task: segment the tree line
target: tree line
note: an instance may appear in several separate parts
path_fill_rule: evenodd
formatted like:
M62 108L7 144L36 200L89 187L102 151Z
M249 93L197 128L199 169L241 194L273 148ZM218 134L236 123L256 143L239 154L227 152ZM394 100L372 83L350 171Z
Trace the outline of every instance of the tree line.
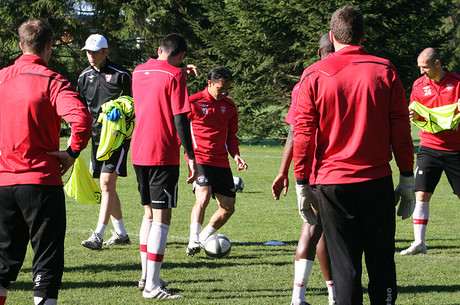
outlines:
M337 8L348 4L357 7L364 15L366 26L366 37L363 46L369 53L389 59L394 63L409 95L413 81L420 76L416 61L417 56L424 48L431 46L440 50L442 63L454 72L460 72L460 31L458 27L460 20L460 0L395 0L391 1L375 0L362 1L296 0L113 0L1 0L0 5L0 68L9 65L21 54L18 44L17 28L25 20L32 17L46 18L52 24L56 34L50 67L62 74L75 84L79 74L88 64L84 53L80 50L88 36L93 33L102 34L108 39L111 59L131 69L155 55L164 35L173 32L181 33L188 40L189 50L184 63L195 64L199 69L200 76L188 80L189 93L194 93L204 89L208 70L217 66L227 66L235 73L230 97L237 103L240 116L240 136L254 140L268 138L283 139L288 131L284 118L290 103L290 92L305 68L319 59L317 52L319 38L329 30L330 17Z

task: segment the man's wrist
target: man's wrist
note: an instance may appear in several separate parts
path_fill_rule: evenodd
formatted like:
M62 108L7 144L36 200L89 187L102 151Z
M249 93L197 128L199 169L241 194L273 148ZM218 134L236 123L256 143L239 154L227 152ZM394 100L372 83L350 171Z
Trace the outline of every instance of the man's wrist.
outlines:
M79 154L80 156L80 151L76 151L72 150L70 146L69 146L66 151L69 155L71 157L75 159L78 158Z
M405 177L409 177L414 175L413 171L409 171L411 172L400 172L400 175Z
M309 179L297 178L296 179L296 184L301 185L305 185L309 184Z

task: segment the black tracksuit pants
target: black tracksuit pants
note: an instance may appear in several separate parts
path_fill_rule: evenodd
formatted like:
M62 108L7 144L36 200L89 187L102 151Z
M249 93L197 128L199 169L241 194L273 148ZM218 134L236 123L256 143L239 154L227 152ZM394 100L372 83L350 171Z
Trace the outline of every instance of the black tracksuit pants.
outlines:
M369 280L368 291L371 305L394 304L397 296L396 274L394 258L395 246L395 215L394 194L392 176L382 178L354 184L317 185L320 210L326 241L332 264L333 279L334 279L338 305L358 305L363 303L361 278L362 272L362 257L364 253Z

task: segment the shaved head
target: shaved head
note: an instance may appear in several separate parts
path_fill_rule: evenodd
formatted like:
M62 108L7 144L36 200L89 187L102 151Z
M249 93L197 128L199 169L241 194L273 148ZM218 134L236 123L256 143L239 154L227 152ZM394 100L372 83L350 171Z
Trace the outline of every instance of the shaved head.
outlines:
M440 60L440 56L438 51L435 49L431 47L429 47L425 49L419 54L419 58L422 59L422 58L427 59L428 62L433 63L437 60Z

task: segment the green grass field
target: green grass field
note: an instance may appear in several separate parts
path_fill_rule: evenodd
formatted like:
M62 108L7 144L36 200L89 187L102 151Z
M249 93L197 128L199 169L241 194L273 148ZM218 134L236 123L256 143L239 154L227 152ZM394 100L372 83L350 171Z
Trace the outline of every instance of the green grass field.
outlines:
M78 203L67 197L67 225L65 271L59 298L59 304L148 304L152 303L203 304L290 304L293 279L293 264L296 246L302 223L297 211L294 187L289 190L288 196L278 201L273 200L270 189L271 184L278 171L283 147L242 146L241 153L249 165L248 171L233 174L243 178L245 185L244 191L238 194L236 211L230 221L218 232L227 235L232 242L232 252L228 258L218 260L208 259L203 252L192 258L185 255L189 232L189 215L194 202L191 186L185 183L186 169L183 162L179 188L179 207L174 210L161 277L171 282L169 289L186 296L184 300L144 300L136 287L140 276L140 259L138 249L138 235L144 209L140 205L135 176L132 166L129 166L128 178L119 178L118 189L121 200L125 223L132 242L131 246L119 247L106 247L99 251L93 251L80 246L81 241L89 237L97 222L98 206ZM395 252L399 289L398 304L416 305L423 304L460 304L460 243L459 200L453 194L444 176L433 198L427 235L428 254L405 258ZM16 282L12 284L6 304L32 304L32 275L31 270L32 252L29 248L26 260ZM319 265L316 261L308 284L307 301L313 305L327 304L327 291ZM398 252L408 246L413 239L411 219L403 221L397 217L396 248ZM278 240L285 242L286 246L264 246L265 241ZM363 282L365 297L364 304L369 304L367 293L367 275L364 271ZM206 213L207 220L217 205L212 201ZM89 159L89 149L83 155L86 163ZM110 224L105 239L110 237ZM292 175L291 182L294 186L294 180ZM395 170L395 179L399 173Z

